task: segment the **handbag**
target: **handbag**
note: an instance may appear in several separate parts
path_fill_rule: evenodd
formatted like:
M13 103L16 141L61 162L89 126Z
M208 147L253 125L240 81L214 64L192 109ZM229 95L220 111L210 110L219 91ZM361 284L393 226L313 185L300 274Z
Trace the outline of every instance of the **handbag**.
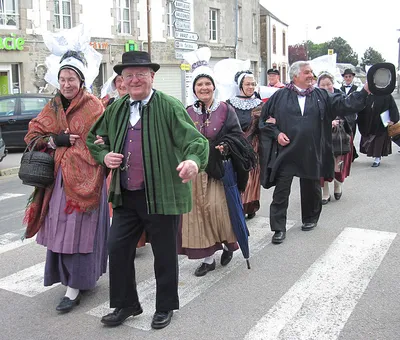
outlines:
M49 134L44 136L38 136L33 139L27 146L22 156L20 164L20 168L18 174L19 178L21 179L23 184L38 187L44 188L50 186L54 181L54 161L53 157L49 154L45 152L35 150L36 145L39 139L42 138L49 137Z
M400 121L398 121L398 122L392 125L388 126L388 134L390 137L394 137L395 136L400 135Z
M332 149L335 157L336 156L345 155L349 153L350 151L350 141L351 137L350 136L345 130L344 124L341 121L338 125L332 128Z

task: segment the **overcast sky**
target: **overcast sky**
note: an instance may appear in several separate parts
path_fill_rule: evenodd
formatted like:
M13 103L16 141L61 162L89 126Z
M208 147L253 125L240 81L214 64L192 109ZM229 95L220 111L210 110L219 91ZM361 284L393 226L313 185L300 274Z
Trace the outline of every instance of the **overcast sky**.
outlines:
M291 45L305 41L306 37L315 43L321 43L330 40L335 37L340 37L347 41L361 59L366 49L371 47L380 52L385 60L398 66L398 58L399 48L398 39L400 35L400 15L400 0L384 0L374 1L377 5L373 7L365 5L373 1L336 0L328 2L317 0L300 1L288 0L271 1L267 0L260 0L261 4L281 20L289 25L288 42ZM315 30L318 25L322 29Z

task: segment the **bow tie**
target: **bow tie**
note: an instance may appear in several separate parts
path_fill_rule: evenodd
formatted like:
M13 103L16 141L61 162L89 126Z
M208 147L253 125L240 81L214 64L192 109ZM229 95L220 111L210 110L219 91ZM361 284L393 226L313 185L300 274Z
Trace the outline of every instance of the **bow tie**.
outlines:
M351 85L346 85L345 87L347 88L351 88L353 86Z
M141 106L142 101L140 100L135 100L137 101L132 101L130 104L130 106L136 106L134 105L139 104L139 109Z

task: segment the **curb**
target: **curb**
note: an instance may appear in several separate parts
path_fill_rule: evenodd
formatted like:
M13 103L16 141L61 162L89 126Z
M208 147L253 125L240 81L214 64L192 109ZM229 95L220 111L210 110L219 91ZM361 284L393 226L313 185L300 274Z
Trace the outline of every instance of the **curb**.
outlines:
M19 170L19 166L17 167L9 168L0 170L0 176L7 176L15 174L17 174Z

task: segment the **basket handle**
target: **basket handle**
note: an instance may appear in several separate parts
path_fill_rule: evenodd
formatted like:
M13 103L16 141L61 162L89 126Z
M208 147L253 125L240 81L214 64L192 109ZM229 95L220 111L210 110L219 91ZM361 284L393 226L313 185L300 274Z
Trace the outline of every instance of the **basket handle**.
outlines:
M27 151L27 150L31 151L32 149L34 150L39 139L48 137L52 137L51 136L50 134L46 135L40 135L33 138L26 147L24 151L24 155ZM32 157L32 155L31 153L29 160L30 161Z

